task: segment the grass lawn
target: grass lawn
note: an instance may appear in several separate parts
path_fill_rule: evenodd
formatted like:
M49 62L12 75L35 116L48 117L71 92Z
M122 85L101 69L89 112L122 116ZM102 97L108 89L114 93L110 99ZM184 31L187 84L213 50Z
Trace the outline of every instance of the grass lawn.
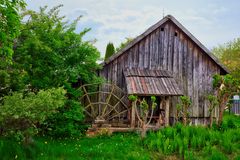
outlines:
M138 135L134 134L115 134L109 137L87 138L86 137L75 139L76 138L68 139L59 139L55 140L47 137L35 138L35 145L29 146L23 146L17 143L10 140L2 140L0 144L1 147L0 154L3 160L16 159L29 159L52 160L57 159L61 160L68 159L72 160L85 159L150 159L150 152L141 147L141 142Z
M202 159L210 159L214 160L229 159L240 160L240 117L232 116L225 116L225 122L221 130L215 130L202 127L184 127L182 126L170 127L154 133L149 133L146 139L143 142L138 135L133 133L118 133L111 136L105 136L92 138L82 137L78 138L54 139L47 137L36 137L34 143L34 144L26 146L9 139L0 139L0 160L23 159L55 160L102 159L141 159L167 159L171 160L180 159Z

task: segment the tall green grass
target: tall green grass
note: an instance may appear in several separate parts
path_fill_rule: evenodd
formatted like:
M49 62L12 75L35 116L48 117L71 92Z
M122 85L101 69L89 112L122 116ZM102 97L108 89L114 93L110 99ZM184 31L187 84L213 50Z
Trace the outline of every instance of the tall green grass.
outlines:
M179 158L192 159L195 157L210 157L210 159L227 159L227 157L236 158L237 155L240 154L240 150L238 147L240 143L240 117L234 116L229 114L224 120L222 126L211 129L205 127L199 126L183 126L182 124L178 124L173 127L168 127L164 129L157 132L153 132L148 135L144 142L145 146L150 150L158 152L165 155L178 155Z

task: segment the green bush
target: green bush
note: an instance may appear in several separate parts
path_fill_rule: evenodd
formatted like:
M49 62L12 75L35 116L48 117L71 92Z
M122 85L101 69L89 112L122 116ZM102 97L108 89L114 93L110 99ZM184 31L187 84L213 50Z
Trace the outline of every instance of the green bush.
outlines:
M82 107L79 102L68 100L65 106L59 109L59 112L56 113L51 116L45 121L43 127L42 125L43 133L43 134L52 136L53 137L64 137L79 136L87 129L87 125L83 123L83 112Z
M36 94L31 92L24 95L21 93L14 92L12 95L4 97L3 104L0 108L0 123L3 129L2 134L6 136L11 136L13 135L17 137L23 137L27 138L37 134L39 130L38 126L42 124L45 120L53 114L57 112L57 109L63 106L66 100L65 95L66 91L62 88L58 88L56 89L41 90Z
M65 104L64 107L59 108L57 113L51 115L48 119L46 119L41 127L42 129L42 134L47 135L49 135L53 137L64 137L79 136L84 133L87 129L88 127L87 125L83 123L84 118L83 107L78 100L82 92L76 89L72 88L70 84L65 84L65 88L67 92L68 99Z

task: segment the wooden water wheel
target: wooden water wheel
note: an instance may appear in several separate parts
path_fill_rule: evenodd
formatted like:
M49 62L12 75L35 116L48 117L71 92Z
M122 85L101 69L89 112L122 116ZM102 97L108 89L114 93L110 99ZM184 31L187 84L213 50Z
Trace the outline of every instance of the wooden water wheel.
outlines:
M85 118L87 122L96 123L94 122L109 123L114 122L116 123L123 122L128 120L128 116L129 110L127 95L123 90L116 85L115 84L103 83L99 83L95 84L89 84L83 85L79 88L83 91L83 94L80 98L81 103L84 105L84 110L86 117L87 118Z

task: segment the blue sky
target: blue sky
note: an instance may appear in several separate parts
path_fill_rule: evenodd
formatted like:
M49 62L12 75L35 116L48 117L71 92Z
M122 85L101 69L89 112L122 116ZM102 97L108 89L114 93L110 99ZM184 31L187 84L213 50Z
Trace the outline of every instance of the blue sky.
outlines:
M62 4L64 5L61 10L61 14L66 16L67 20L72 20L81 15L83 15L83 17L78 25L77 32L81 31L84 28L93 28L86 36L85 39L90 40L97 39L97 41L94 45L99 49L103 56L107 42L113 42L116 48L126 37L136 37L152 25L159 21L163 16L163 9L165 15L170 14L176 18L183 25L201 42L209 49L213 48L213 47L234 39L240 37L240 0L200 0L196 1L192 0L133 0L26 0L28 9L37 10L41 6L47 5L50 8L57 5Z

